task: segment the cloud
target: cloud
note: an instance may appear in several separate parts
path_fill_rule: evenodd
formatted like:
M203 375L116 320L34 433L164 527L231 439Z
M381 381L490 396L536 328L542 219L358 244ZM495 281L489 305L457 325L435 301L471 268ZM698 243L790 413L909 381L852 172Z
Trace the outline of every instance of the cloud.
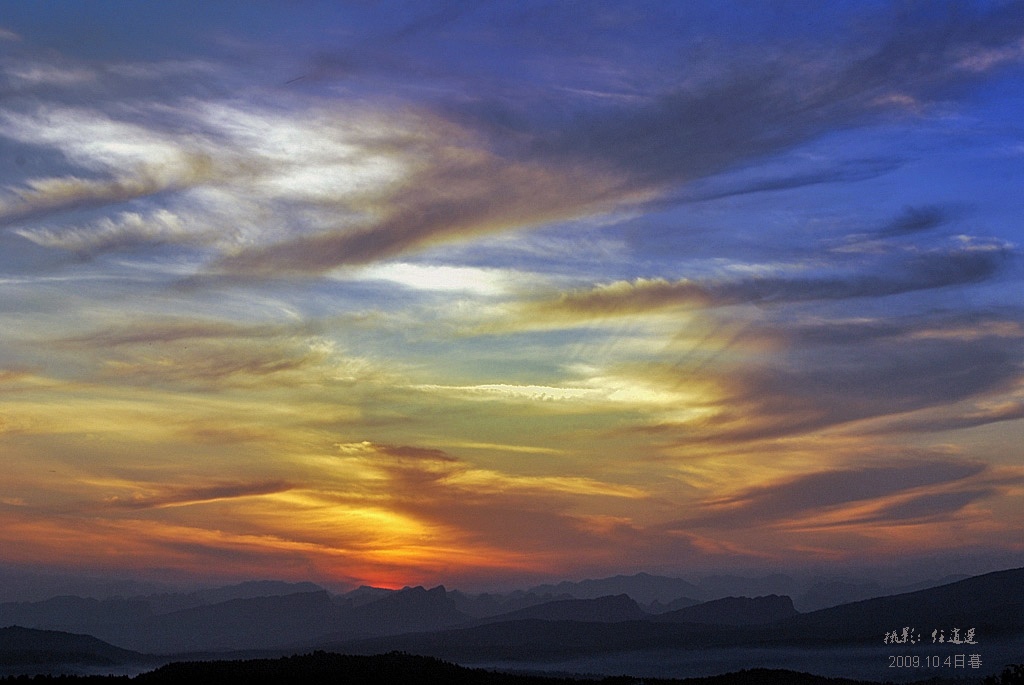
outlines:
M757 276L741 279L684 279L673 281L661 278L620 281L586 290L571 291L553 299L530 302L524 306L523 319L549 318L555 321L631 315L672 308L697 309L745 304L772 305L799 302L874 298L981 282L993 276L1012 254L1008 246L994 243L989 245L967 246L923 252L908 252L864 266L857 264L857 271L849 272L841 262L832 265L833 276L828 273L818 276Z
M136 320L130 325L110 327L82 335L61 339L57 345L84 348L106 348L135 345L150 345L156 343L171 343L186 340L219 339L261 339L286 337L309 332L309 326L260 325L240 324L218 320L165 317L156 319Z
M191 487L161 487L149 492L136 493L129 497L113 496L105 500L106 506L129 509L150 509L185 506L232 499L255 497L289 491L293 486L285 481L273 480L252 482L227 482Z
M516 278L524 276L511 271L460 266L433 265L395 262L371 266L350 274L346 273L339 276L363 279L391 281L413 289L444 292L465 292L478 295L493 296L501 295L513 289Z
M944 406L975 396L1005 390L1019 375L1014 349L998 341L977 341L957 343L931 341L903 349L896 344L867 352L872 358L848 358L838 367L825 364L800 371L751 375L738 398L757 418L745 427L743 419L738 413L731 415L719 438L749 439L806 431L869 418L883 417L924 408Z
M410 479L418 483L426 480L442 483L453 490L472 491L478 495L506 493L517 491L522 494L556 493L634 498L644 498L646 494L638 488L603 482L581 476L539 476L517 475L475 467L441 449L402 445L391 445L364 441L359 443L346 443L335 445L340 453L359 460L365 465L385 472L397 480Z
M574 400L599 399L601 394L598 390L591 388L506 384L481 384L469 386L417 385L416 389L434 393L452 394L480 400L547 402Z
M988 467L982 463L914 460L900 465L840 469L804 474L785 480L745 490L735 495L706 502L699 514L673 525L684 528L740 528L784 523L793 519L809 518L841 506L870 501L885 502L888 498L922 488L951 485L983 473ZM900 518L908 518L929 511L940 505L964 501L955 492L938 496L927 494L896 504L886 504L886 511Z
M903 213L882 229L879 233L884 236L901 236L931 230L948 221L950 217L948 210L934 206L909 207L905 209Z
M74 252L81 256L89 256L113 251L124 250L147 245L172 244L195 244L214 239L213 235L190 226L177 215L167 210L158 210L146 216L133 212L122 212L115 220L104 216L92 226L85 228L79 227L61 230L38 228L15 229L15 233L43 247L63 249Z
M639 500L648 497L640 488L574 475L519 475L476 466L442 450L404 445L385 445L365 441L338 445L341 458L358 467L387 478L381 492L386 493L389 510L412 518L428 526L448 531L452 543L472 551L482 545L504 549L503 554L550 554L570 544L581 555L601 553L607 541L593 527L573 513L574 504L598 498L611 498L615 500Z
M924 521L942 521L971 504L991 497L999 492L993 488L977 488L963 491L923 494L914 496L883 506L879 511L868 517L858 520L852 520L850 524L873 522L895 523L907 521L918 523Z
M317 322L252 324L214 318L194 317L140 317L129 324L114 324L77 335L53 339L47 343L51 350L74 353L76 365L87 365L87 372L94 381L116 385L188 388L203 390L230 388L267 388L328 383L342 385L381 379L374 364L367 359L350 356L337 349L333 341L322 336L322 324Z
M369 264L450 242L603 214L678 193L680 186L754 163L834 129L855 125L893 108L892 91L924 101L1012 59L989 60L987 68L962 69L964 55L982 50L995 53L1017 43L1024 20L1019 10L1005 7L988 13L964 11L954 24L935 18L917 18L871 39L818 51L806 47L737 53L730 65L714 69L714 78L682 78L655 94L623 104L532 117L499 110L486 90L461 107L457 102L423 104L384 115L370 103L359 110L329 111L291 94L280 108L233 102L195 102L116 109L120 118L85 108L42 107L32 113L3 113L4 135L22 142L57 149L75 163L106 177L66 176L31 180L0 207L0 221L13 222L82 207L101 207L169 192L179 200L180 190L215 188L225 206L249 204L265 215L264 229L251 233L209 264L210 275L257 278L323 274L341 266ZM26 233L41 244L71 246L92 253L139 243L194 239L209 246L209 231L171 232L153 222L122 221L118 229L102 221L88 237L83 231ZM812 174L755 182L740 193L821 182L832 174ZM880 172L870 161L838 174L848 180ZM534 95L523 102L541 112ZM180 123L167 125L172 112Z
M715 174L804 142L828 130L857 124L884 110L885 97L896 92L919 99L934 97L971 79L960 66L965 54L985 49L994 50L1019 43L1024 18L1019 7L1005 7L989 13L963 13L955 19L936 12L899 21L872 34L858 33L856 42L828 45L827 52L803 48L787 50L760 44L746 55L739 49L728 66L709 67L715 77L704 80L679 78L684 84L638 106L611 108L592 116L574 111L564 126L536 132L532 144L537 154L601 161L647 183L685 182ZM507 135L524 133L522 123L503 128ZM524 122L523 118L508 114L495 122Z
M449 108L439 116L421 115L415 126L419 139L415 170L380 199L380 218L247 248L217 261L211 271L217 275L261 277L322 273L343 265L365 264L402 255L441 243L605 213L620 207L651 201L672 188L748 164L803 143L833 128L853 125L880 112L880 96L899 87L923 98L967 77L953 66L964 47L1011 40L1012 29L996 28L1008 22L1024 23L1015 12L970 17L950 37L949 26L939 23L885 37L868 56L862 46L848 49L837 61L814 60L795 74L791 68L795 55L776 54L772 64L728 70L715 82L670 90L645 103L575 113L564 122L531 122L515 114L496 114L497 109ZM822 182L826 178L818 174L756 184L743 192ZM881 172L870 164L849 178Z
M0 223L9 225L86 208L97 210L133 202L132 211L120 211L116 217L102 216L88 225L60 229L23 227L18 232L38 244L92 254L150 243L188 243L221 249L238 248L239 242L264 242L270 234L280 241L284 225L301 234L307 226L338 225L340 217L366 211L362 196L376 197L401 173L401 149L411 142L383 116L371 126L367 114L353 110L329 111L314 108L292 115L250 105L195 102L181 104L141 103L113 108L114 115L101 110L102 101L95 107L42 106L31 112L0 111L2 135L17 142L55 150L85 173L29 179L0 199Z
M331 371L323 364L328 357L328 350L300 343L273 343L267 342L230 344L218 342L196 343L182 349L153 352L143 350L133 351L104 360L100 378L108 383L116 382L133 385L164 386L183 386L195 388L250 387L305 384L329 377Z
M4 70L5 74L18 85L37 86L69 86L95 82L98 75L94 70L68 64L56 65L44 63L35 63L9 64Z
M819 320L779 325L774 318L748 324L732 339L682 344L674 362L669 351L628 371L645 384L678 392L693 391L688 401L677 402L675 414L667 408L627 429L652 434L676 446L750 445L837 429L859 435L912 431L943 430L1013 419L1019 410L1014 394L1021 383L1019 326L1012 312L995 313L896 315L885 318Z
M96 180L71 177L37 179L26 181L26 188L15 190L16 199L0 201L0 223L8 224L46 216L58 212L117 204L148 196L184 185L184 180L165 177L163 171L154 169L139 169L135 176L104 180ZM194 160L192 167L197 175L201 175L205 166L202 160ZM47 236L43 233L30 231L27 236ZM34 242L45 244L46 238L42 237ZM54 241L54 234L50 234L50 240Z
M892 434L942 432L968 429L998 423L1024 419L1024 401L1015 400L979 403L977 407L966 409L956 407L934 411L922 416L897 417L866 430L870 433L888 433Z
M550 168L501 160L477 149L439 149L424 162L424 170L408 178L401 189L386 198L381 219L370 224L299 237L288 241L244 250L218 261L212 272L228 275L265 276L322 273L343 265L360 265L386 259L442 242L517 228L533 227L548 222L571 219L583 214L600 213L610 208L607 198L613 182L579 170Z
M891 172L902 166L903 161L896 158L865 158L848 160L832 167L782 175L761 177L752 179L742 178L731 178L728 174L715 176L685 185L681 191L663 196L644 205L650 210L686 203L704 202L757 193L781 191L833 183L851 183L875 178Z
M28 219L36 219L60 212L119 204L167 191L181 190L209 181L214 173L211 156L198 147L150 126L115 119L95 110L51 106L39 108L31 114L0 110L4 137L23 143L57 149L70 161L89 172L88 176L70 175L29 179L20 187L13 187L8 197L0 200L0 223L8 225Z

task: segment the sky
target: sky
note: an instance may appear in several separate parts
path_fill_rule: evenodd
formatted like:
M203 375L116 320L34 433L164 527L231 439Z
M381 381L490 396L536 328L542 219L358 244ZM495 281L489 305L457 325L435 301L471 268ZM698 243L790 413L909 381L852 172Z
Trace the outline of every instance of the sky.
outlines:
M397 587L417 584L482 587L542 579L733 569L852 569L914 563L938 571L976 573L1024 564L1024 271L1020 266L1024 226L1024 4L999 2L275 2L94 2L0 2L0 563L9 567L194 580L269 578Z

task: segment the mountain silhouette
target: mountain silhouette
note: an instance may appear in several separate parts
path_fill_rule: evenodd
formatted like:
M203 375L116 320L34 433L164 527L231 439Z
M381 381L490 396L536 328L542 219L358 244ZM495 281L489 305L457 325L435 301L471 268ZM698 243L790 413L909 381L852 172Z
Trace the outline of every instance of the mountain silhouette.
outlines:
M148 619L153 613L150 604L140 599L109 599L101 600L71 596L60 596L37 602L16 602L0 604L0 625L17 625L33 628L93 634L105 633L110 629L116 633L120 626L138 624Z
M152 653L166 654L199 651L217 651L278 648L295 642L302 637L326 636L337 630L342 619L328 592L321 591L278 596L241 598L152 617L134 627L134 633L120 636L114 642Z
M253 583L186 595L164 595L108 600L64 596L40 602L0 604L0 625L89 635L119 649L162 655L200 653L205 659L220 651L269 650L276 654L325 648L369 655L397 650L469 663L550 661L662 650L672 654L697 650L776 649L823 650L883 646L883 636L905 629L918 641L930 643L932 630L946 639L964 638L973 627L977 640L992 655L998 643L1012 646L1024 636L1024 569L1013 569L969 578L937 587L869 599L799 614L788 596L735 597L721 598L657 614L646 613L635 597L620 593L590 598L576 598L531 592L471 596L444 588L408 587L398 591L367 587L341 596L322 590L288 593L292 589L319 588L305 584ZM648 576L617 576L612 584L631 583ZM184 602L212 603L167 610ZM478 612L499 612L481 618ZM600 585L588 584L587 593Z
M145 661L144 655L117 647L91 636L64 632L32 629L18 626L0 627L0 668L8 671L29 668L41 672L46 671L48 667L64 665L107 666Z
M467 623L472 619L457 609L454 602L442 585L429 590L419 586L404 589L353 609L344 619L349 631L375 635L389 635L410 632L435 630Z
M590 599L569 599L547 602L486 619L487 622L513 621L523 619L562 620L603 623L609 623L643 619L648 616L632 598L624 594Z
M656 600L647 605L642 607L648 614L661 614L696 605L702 601L687 597L681 597L666 603Z
M779 573L775 573L758 577L749 577L725 574L712 575L701 578L696 584L697 588L696 592L693 596L708 600L732 596L745 596L750 597L772 595L772 594L793 596L799 589L800 583L791 576Z
M859 601L795 616L779 624L776 639L791 642L865 642L880 641L886 632L911 628L930 643L932 630L949 631L953 628L967 629L975 628L978 633L989 637L1024 634L1024 567L986 574L928 589Z
M789 596L769 595L762 597L751 598L745 597L727 597L660 614L653 620L680 623L692 623L712 625L755 625L772 623L798 615Z
M339 603L346 607L351 608L376 601L392 594L397 591L364 585L356 589L346 593L339 598Z
M606 653L664 649L671 650L760 647L830 648L839 646L882 645L885 634L908 626L919 631L923 640L930 641L932 629L944 630L947 636L957 627L962 637L970 627L986 640L1024 635L1024 568L982 575L935 588L848 604L805 614L796 614L789 597L739 598L709 602L665 615L610 623L590 621L520 617L473 626L349 642L341 646L362 653L375 653L394 649L466 662L502 660L553 660Z
M451 590L448 595L455 603L456 608L460 611L475 618L487 618L554 601L576 599L568 594L553 595L549 593L540 594L518 590L508 593L484 593L477 595L472 595L455 590Z
M593 599L604 596L624 594L628 595L640 604L649 604L655 601L667 603L682 597L703 597L701 590L695 585L679 578L652 575L647 573L639 573L631 576L620 575L601 579L590 579L576 582L564 581L559 583L535 586L528 591L537 594L567 595L579 599Z

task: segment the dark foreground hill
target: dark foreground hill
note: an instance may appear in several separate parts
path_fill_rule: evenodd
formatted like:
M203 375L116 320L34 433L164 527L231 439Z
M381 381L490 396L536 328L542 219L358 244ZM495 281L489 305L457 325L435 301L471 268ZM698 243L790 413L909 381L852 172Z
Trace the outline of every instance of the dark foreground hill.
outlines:
M580 676L569 678L514 674L467 668L432 658L398 653L370 656L352 656L321 652L274 659L259 659L230 661L176 662L134 677L118 676L59 677L39 676L30 679L34 683L58 682L67 683L119 683L127 685L291 685L298 682L307 685L637 685L643 683L650 685L878 685L870 682L839 678L828 678L786 670L754 669L710 677L679 680L663 679L637 679L627 676L593 679ZM982 681L930 679L927 685L974 685ZM0 679L0 683L28 682L25 678Z
M10 626L0 629L0 673L42 671L55 664L91 667L100 667L145 662L145 655L116 647L91 636Z
M925 642L930 642L932 630L941 630L948 634L954 626L963 630L974 628L986 638L1024 634L1024 568L989 573L941 586L918 591L860 601L799 615L783 622L775 632L777 640L795 642L876 642L880 636L879 628L888 631L910 628Z

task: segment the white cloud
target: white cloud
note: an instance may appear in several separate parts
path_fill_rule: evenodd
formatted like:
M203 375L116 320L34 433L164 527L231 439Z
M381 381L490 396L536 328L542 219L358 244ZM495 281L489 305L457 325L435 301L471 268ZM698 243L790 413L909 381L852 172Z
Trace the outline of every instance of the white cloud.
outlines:
M170 170L179 170L184 166L191 168L190 155L181 143L172 136L142 125L114 119L100 112L88 109L57 107L39 107L34 114L7 112L0 113L4 136L19 141L58 149L72 161L85 168L122 174L127 170L138 168L157 169L164 175L174 175Z
M198 124L213 132L225 145L224 153L238 156L241 168L252 173L251 181L273 197L306 201L334 201L368 193L373 194L404 176L407 167L399 155L374 149L370 141L393 135L384 125L370 122L363 115L349 111L278 112L245 108L221 103L197 104L192 116Z
M397 262L371 266L357 271L351 275L362 279L391 281L416 290L451 292L466 292L486 296L504 295L513 287L514 273L502 270L460 266L426 265ZM350 272L340 271L335 273L343 278Z
M600 397L601 392L595 389L533 385L499 384L486 384L467 386L451 386L427 384L412 386L416 389L432 392L441 392L457 394L479 399L502 400L555 401L569 400L595 399Z
M96 72L90 69L79 67L60 66L42 63L30 63L13 65L5 69L8 76L15 80L30 85L66 86L92 82L98 78Z
M82 228L73 228L59 231L45 228L29 229L16 229L15 233L39 245L86 253L96 250L141 242L156 243L195 242L201 234L172 212L161 209L147 215L131 212L120 213L116 219L104 217L91 226Z

